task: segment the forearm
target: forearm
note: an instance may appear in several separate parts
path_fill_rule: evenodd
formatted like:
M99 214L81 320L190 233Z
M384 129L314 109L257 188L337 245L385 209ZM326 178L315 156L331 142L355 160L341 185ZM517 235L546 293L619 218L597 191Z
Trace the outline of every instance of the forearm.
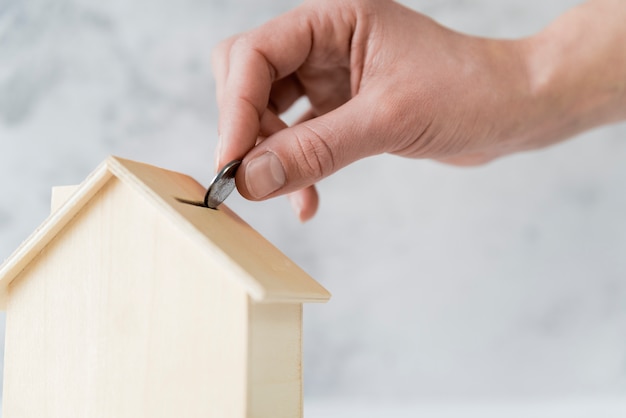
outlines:
M221 149L217 165L236 159L244 159L237 175L237 184L243 196L259 200L294 192L299 193L297 212L302 220L311 216L318 200L311 185L358 159L385 152L412 158L430 158L456 164L477 164L517 152L545 147L595 126L626 119L626 0L591 0L565 14L537 35L516 41L479 38L456 33L395 2L368 0L350 2L313 0L257 29L222 42L213 55L220 110ZM307 95L312 108L300 122L287 128L268 107L278 111L289 108L300 95ZM258 142L259 132L268 138Z
M528 39L528 70L530 86L540 105L540 109L548 118L539 127L545 130L542 135L564 138L596 126L626 119L626 0L591 0L573 9L559 18L543 31Z

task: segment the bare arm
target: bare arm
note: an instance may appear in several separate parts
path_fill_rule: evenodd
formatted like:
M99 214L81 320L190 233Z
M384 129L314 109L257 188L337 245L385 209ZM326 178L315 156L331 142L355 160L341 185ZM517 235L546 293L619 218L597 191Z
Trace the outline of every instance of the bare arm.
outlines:
M515 152L544 147L596 126L626 118L626 0L592 0L570 11L537 35L515 41L479 38L458 33L441 26L425 16L388 0L312 0L259 28L222 42L213 53L220 118L220 143L217 154L218 167L237 157L245 160L237 175L237 187L245 197L258 200L289 193L297 215L304 221L314 215L318 200L313 183L358 159L385 152L412 158L429 158L455 164L478 164ZM297 124L289 128L277 117L302 95L307 96L312 107Z
M543 31L527 40L527 62L537 103L544 107L548 118L536 127L540 137L561 139L597 126L626 119L626 0L591 0L571 10L559 18Z

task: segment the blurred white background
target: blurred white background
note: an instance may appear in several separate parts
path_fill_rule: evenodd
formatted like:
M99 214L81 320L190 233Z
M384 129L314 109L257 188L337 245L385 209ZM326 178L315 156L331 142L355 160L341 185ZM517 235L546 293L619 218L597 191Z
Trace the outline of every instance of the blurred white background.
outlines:
M227 204L333 293L330 304L310 306L305 309L305 393L308 399L367 399L369 403L425 402L527 403L610 398L626 402L626 124L600 129L544 151L510 157L481 168L459 169L428 162L382 156L361 161L320 184L321 212L311 223L299 225L284 198L258 204L233 196ZM298 4L296 0L0 0L0 260L6 258L47 216L51 186L78 183L110 153L191 174L205 185L212 177L217 115L209 52L219 40L255 26ZM518 37L536 32L578 1L475 0L411 0L404 3L457 30L485 36Z

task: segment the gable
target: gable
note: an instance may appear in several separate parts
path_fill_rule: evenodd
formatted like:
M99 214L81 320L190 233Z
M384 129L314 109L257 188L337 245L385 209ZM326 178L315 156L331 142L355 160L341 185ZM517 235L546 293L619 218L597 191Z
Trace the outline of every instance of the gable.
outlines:
M116 178L111 178L13 281L9 286L6 358L4 412L6 416L93 416L130 417L201 416L206 417L245 416L247 357L250 301L244 288L193 242L146 200ZM256 305L270 308L283 305Z
M240 283L254 300L261 302L324 302L331 296L324 288L231 211L222 204L217 211L184 203L179 200L201 201L205 191L204 187L188 176L136 162L110 157L95 171L85 181L66 203L50 216L33 234L5 263L0 269L0 293L6 297L6 289L10 282L51 242L54 237L93 197L114 176L163 215L164 222L170 222L179 231L193 241L197 247L229 273L229 277Z

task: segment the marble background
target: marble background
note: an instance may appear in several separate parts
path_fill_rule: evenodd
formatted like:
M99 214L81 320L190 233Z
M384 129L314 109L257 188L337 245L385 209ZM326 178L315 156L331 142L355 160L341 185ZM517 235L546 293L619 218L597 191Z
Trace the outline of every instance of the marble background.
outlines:
M285 199L255 204L233 196L228 204L333 293L331 303L306 307L305 351L306 396L317 397L436 401L454 399L563 399L626 394L626 124L596 130L548 150L510 157L481 168L456 169L434 163L384 156L363 160L320 184L321 208L318 218L302 226L295 220ZM78 183L109 153L140 160L191 174L204 184L212 177L217 115L209 52L220 39L259 24L297 4L295 0L0 0L0 260L8 256L47 215L51 186ZM458 30L487 36L518 37L537 31L577 1L474 0L412 0L405 3Z

